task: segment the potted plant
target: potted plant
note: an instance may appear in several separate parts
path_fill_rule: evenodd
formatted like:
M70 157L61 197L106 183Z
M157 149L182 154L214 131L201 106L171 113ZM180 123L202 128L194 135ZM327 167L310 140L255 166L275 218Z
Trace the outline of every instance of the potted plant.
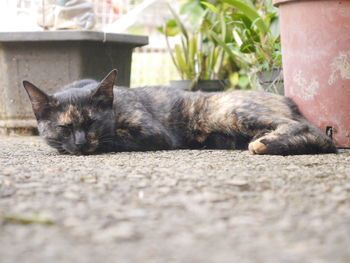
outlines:
M254 5L235 0L218 0L222 3L220 8L216 5L207 4L213 13L219 13L224 17L226 25L231 25L233 40L223 38L215 31L210 33L213 39L218 42L229 56L237 61L241 69L248 77L250 81L250 86L253 88L260 86L267 91L283 94L283 82L281 64L280 39L278 27L278 16L276 10L268 0L263 3L258 1Z
M350 120L349 116L350 108L350 51L349 47L350 35L350 18L349 13L350 1L328 1L280 0L275 0L274 4L279 7L282 45L284 76L286 86L285 91L286 95L295 101L303 115L320 128L332 136L338 147L350 148Z
M227 55L221 45L220 45L210 37L210 32L213 31L213 25L216 21L214 17L217 14L211 14L202 6L197 1L198 5L192 5L191 8L195 7L197 10L195 18L191 17L196 21L192 24L192 28L186 27L177 13L169 6L173 19L169 20L160 30L165 36L171 58L182 80L178 81L172 81L171 86L185 89L193 91L198 90L213 91L224 90L230 86L227 76L227 69L225 63ZM173 49L168 40L175 36L179 37L180 43L175 44Z

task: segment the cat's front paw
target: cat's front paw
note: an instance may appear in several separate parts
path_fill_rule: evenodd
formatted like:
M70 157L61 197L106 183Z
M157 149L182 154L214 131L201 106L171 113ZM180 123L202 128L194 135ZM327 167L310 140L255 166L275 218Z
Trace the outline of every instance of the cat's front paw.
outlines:
M248 148L251 153L256 154L266 154L268 150L267 146L259 140L256 140L250 143L249 144Z

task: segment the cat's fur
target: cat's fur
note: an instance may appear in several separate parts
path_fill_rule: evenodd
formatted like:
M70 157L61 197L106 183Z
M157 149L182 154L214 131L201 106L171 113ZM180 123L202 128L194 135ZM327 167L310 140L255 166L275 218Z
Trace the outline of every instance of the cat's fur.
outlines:
M284 155L295 154L336 153L336 148L331 139L301 116L293 102L288 98L274 94L254 91L240 91L209 93L199 92L188 92L176 89L163 87L150 87L131 89L114 86L117 71L113 70L101 83L91 80L81 80L67 86L61 91L51 96L46 94L29 82L24 80L23 84L29 96L38 124L39 132L46 140L48 144L57 149L60 153L81 154L90 154L104 152L159 150L165 150L189 148L236 149L249 149L251 153Z

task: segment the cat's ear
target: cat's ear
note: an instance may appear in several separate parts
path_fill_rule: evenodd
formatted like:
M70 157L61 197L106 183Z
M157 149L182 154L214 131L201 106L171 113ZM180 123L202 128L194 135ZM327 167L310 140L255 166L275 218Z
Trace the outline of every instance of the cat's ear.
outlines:
M117 74L117 70L115 69L114 69L102 80L97 88L96 92L93 94L92 98L95 99L99 99L108 103L109 104L113 104L113 89L115 82Z
M23 81L23 85L26 91L27 92L32 105L32 108L37 119L40 119L44 110L47 109L50 100L48 95L44 92L31 83L27 81Z

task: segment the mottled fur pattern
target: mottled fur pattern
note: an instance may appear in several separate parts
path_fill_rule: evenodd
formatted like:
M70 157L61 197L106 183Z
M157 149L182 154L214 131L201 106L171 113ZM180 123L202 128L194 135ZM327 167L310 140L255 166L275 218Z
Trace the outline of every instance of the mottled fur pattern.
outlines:
M114 86L116 75L115 69L100 83L93 80L80 80L65 87L62 91L50 96L45 93L27 81L23 83L31 101L38 122L39 132L46 140L48 144L57 149L60 153L79 154L90 154L102 152L135 151L208 148L217 149L248 149L255 154L271 154L280 155L326 153L336 153L336 148L331 139L301 116L293 102L285 97L269 93L253 91L240 91L209 93L199 92L188 92L176 89L164 87L148 87L132 89Z

